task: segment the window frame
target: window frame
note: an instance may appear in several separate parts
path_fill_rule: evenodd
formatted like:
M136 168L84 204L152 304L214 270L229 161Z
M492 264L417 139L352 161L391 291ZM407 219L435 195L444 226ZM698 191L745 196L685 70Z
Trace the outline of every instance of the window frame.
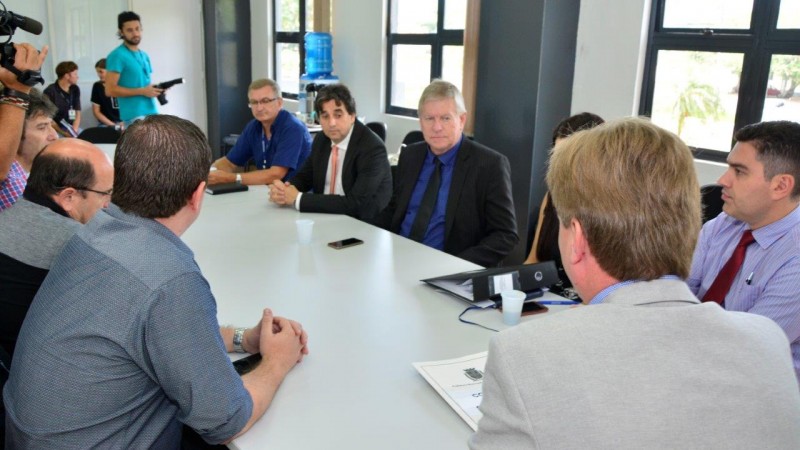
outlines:
M272 75L273 80L278 80L278 48L279 44L297 44L299 49L299 73L301 77L305 72L305 52L304 38L307 31L306 26L307 0L296 0L299 4L299 31L278 31L277 3L282 0L272 0L272 12L273 48L272 62L273 66ZM283 98L297 100L300 93L286 93L283 86L281 87Z
M393 46L398 45L412 45L429 46L431 50L430 80L441 77L442 69L443 50L445 46L460 46L464 49L464 29L444 29L444 17L446 0L437 0L438 4L436 34L392 33L392 4L401 0L388 0L388 9L386 27L387 42L386 65L386 88L385 95L386 113L414 118L418 118L417 109L398 106L392 104L392 94Z
M667 0L654 0L650 18L647 52L644 66L641 98L639 110L640 115L650 117L652 111L658 53L662 50L723 52L743 54L742 69L739 85L739 96L734 121L734 133L744 126L761 120L768 86L771 60L773 55L800 55L800 29L777 29L777 22L780 11L780 0L754 0L749 29L721 29L667 28L663 27L664 13ZM728 152L716 150L691 147L695 158L725 163ZM731 135L731 145L736 142Z

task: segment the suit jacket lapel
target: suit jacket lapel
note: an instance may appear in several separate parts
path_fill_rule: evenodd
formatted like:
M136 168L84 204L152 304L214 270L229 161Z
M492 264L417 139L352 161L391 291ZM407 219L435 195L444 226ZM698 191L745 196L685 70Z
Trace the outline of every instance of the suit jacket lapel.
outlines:
M346 193L352 183L352 179L353 179L351 170L355 160L355 155L356 151L359 147L359 142L362 136L362 130L359 126L360 123L357 119L353 126L353 129L345 156L342 169L342 183Z
M318 194L322 194L324 193L328 164L331 153L331 140L324 135L320 147L318 148L319 154L315 161L316 165L314 172L314 192Z
M450 186L445 214L445 249L447 246L447 237L450 236L456 212L458 208L458 203L460 199L470 166L468 160L471 154L469 147L471 144L466 137L464 137L456 159Z
M400 180L409 181L402 186L398 196L397 204L394 215L392 228L399 231L401 225L407 211L411 196L418 179L427 154L427 146L424 142L408 148L404 151L408 153L403 169L411 175L406 176L404 173L398 173Z

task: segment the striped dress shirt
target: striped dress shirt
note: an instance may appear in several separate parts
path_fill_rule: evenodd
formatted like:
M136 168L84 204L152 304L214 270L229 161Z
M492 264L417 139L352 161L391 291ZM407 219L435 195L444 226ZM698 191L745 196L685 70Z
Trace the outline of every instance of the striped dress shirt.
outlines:
M756 242L749 246L741 269L734 279L733 283L725 299L724 309L734 311L743 311L765 316L773 320L782 328L789 338L796 374L800 380L800 207L796 207L788 216L752 232ZM745 223L723 213L703 226L695 252L692 267L687 283L698 298L702 298L713 282L722 267L730 257L742 234L749 227Z

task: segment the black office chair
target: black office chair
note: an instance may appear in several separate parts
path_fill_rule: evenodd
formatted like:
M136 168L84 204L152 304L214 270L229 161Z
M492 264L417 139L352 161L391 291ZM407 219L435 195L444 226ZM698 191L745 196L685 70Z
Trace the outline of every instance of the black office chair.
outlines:
M406 146L412 144L423 141L424 137L421 131L417 130L413 130L408 132L402 142L401 148Z
M77 138L96 144L116 144L121 136L121 132L112 127L93 127L84 129Z
M2 399L2 390L9 377L11 357L1 346L0 348L0 422L0 438L5 439L5 411Z
M701 186L701 201L703 208L703 223L704 223L718 216L722 212L724 203L721 198L722 190L722 186L714 184Z
M387 124L383 122L369 122L365 125L371 130L384 142L386 141L387 133Z

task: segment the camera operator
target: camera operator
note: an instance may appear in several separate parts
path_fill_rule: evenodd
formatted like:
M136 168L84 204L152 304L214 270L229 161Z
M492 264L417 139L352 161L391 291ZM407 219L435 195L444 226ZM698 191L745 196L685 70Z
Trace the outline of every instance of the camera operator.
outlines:
M118 14L118 37L124 41L108 55L106 63L106 74L105 91L107 96L117 98L121 118L127 126L133 122L146 116L159 113L155 103L155 98L164 91L153 85L151 81L152 68L149 56L144 51L139 49L142 33L140 17L132 11L126 11Z
M0 212L13 204L5 201L5 193L15 191L21 193L24 188L26 176L20 165L15 160L20 144L25 119L30 100L29 94L32 87L23 83L18 76L5 68L0 67L0 82L4 85L0 97L0 151ZM14 68L23 74L30 70L39 71L48 52L47 46L43 47L41 53L31 44L23 43L13 44L16 51L14 57Z

